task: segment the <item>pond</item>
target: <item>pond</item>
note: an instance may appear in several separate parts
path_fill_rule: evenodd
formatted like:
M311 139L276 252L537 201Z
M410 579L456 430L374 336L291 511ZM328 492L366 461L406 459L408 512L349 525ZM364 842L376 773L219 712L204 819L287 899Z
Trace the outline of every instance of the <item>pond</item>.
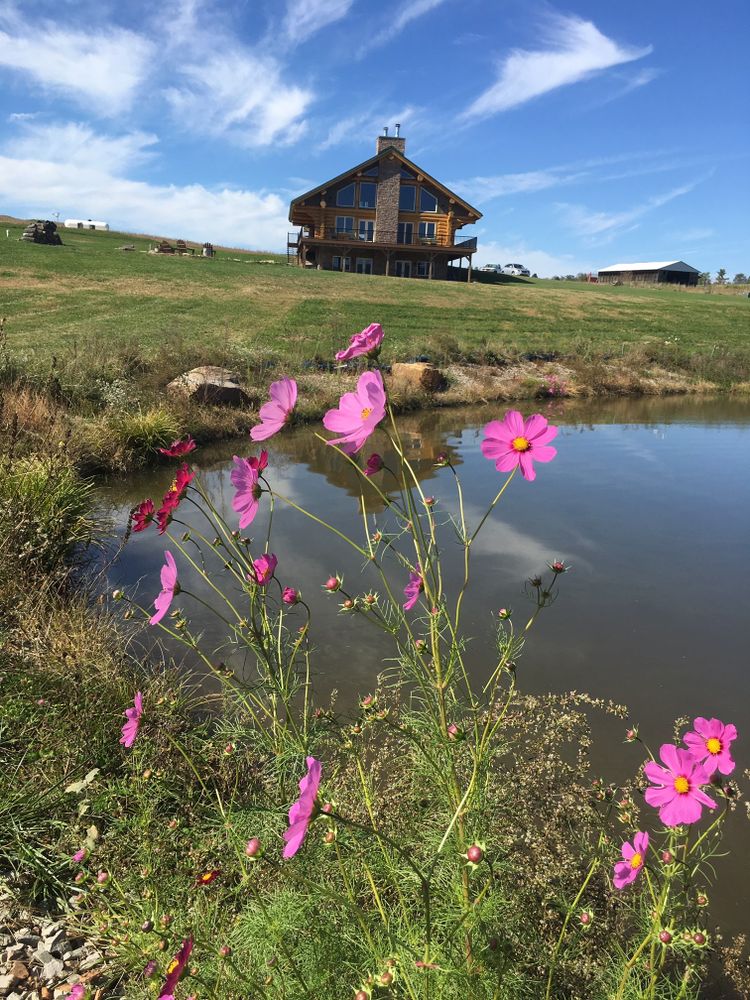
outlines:
M675 717L702 715L736 723L740 734L736 758L750 766L750 675L747 650L748 580L750 573L750 403L730 398L673 397L537 404L559 427L557 459L539 469L535 483L516 478L484 530L473 560L473 586L465 601L464 632L471 637L469 660L480 679L492 663L495 618L500 607L511 608L520 624L529 616L524 583L557 557L572 567L560 580L560 598L538 618L517 668L520 687L531 692L579 690L629 706L632 720L653 749L670 740ZM339 614L337 597L324 592L321 585L332 573L343 573L348 590L361 593L378 582L356 553L292 509L276 506L272 549L278 557L281 584L299 587L312 608L318 702L336 688L341 711L373 688L391 650L383 636L357 616ZM501 406L421 413L401 418L403 435L426 492L437 497L436 510L448 514L456 508L451 470L433 466L437 454L447 452L460 475L468 498L468 520L476 522L502 480L480 451L482 426L505 410ZM269 442L269 474L276 489L360 540L362 529L357 475L315 436L315 427L279 434ZM108 572L108 587L125 587L149 607L157 590L164 542L152 530L132 536ZM750 896L750 870L736 851L747 839L747 824L737 811L728 840L735 856L718 864L721 876L714 913L728 929L747 929L742 899ZM623 743L625 723L594 715L595 769L610 780L621 780L633 773L644 757L640 747ZM257 453L248 438L196 451L191 457L214 500L232 524L231 456ZM104 484L100 497L121 534L130 508L146 496L160 498L168 484L169 470L163 467ZM191 622L206 628L205 645L219 647L223 636L192 607ZM265 537L267 505L248 532L260 541ZM447 586L460 584L458 546ZM402 589L401 570L394 571L394 585ZM444 539L448 553L452 545L449 525ZM372 443L387 456L383 438Z

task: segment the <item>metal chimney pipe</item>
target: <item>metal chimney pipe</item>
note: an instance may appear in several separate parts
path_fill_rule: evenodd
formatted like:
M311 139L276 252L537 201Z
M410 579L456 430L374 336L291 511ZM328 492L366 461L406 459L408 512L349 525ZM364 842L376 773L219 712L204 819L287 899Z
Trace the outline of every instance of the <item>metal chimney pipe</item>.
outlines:
M398 137L400 134L400 127L401 127L400 123L396 123L395 128L395 135Z
M384 126L384 130L383 132L384 136L388 136L388 126Z

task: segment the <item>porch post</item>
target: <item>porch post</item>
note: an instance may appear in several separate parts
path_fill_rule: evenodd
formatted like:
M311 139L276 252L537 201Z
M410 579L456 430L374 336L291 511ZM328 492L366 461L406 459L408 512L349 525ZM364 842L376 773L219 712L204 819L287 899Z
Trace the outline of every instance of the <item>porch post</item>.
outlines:
M385 276L389 276L390 272L390 263L391 251L387 250L385 252L386 263L385 261Z
M433 280L433 274L434 254L430 254L429 259L429 265L428 276L429 280Z
M470 253L468 256L468 264L467 283L471 283L472 267L472 256Z

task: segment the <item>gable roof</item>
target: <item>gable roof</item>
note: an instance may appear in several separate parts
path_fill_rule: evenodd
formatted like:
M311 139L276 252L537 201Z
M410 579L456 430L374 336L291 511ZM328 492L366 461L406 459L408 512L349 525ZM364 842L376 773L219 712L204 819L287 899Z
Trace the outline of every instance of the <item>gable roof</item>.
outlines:
M599 273L668 270L684 272L700 273L698 270L682 261L676 260L671 261L657 262L620 263L599 269Z
M349 168L337 176L317 186L292 200L290 204L290 219L294 207L303 202L313 195L335 185L355 173L366 170L387 156L393 155L405 165L409 170L421 175L432 185L464 208L468 214L475 216L475 220L482 218L482 213L408 158L394 146L387 146L378 153L359 164Z

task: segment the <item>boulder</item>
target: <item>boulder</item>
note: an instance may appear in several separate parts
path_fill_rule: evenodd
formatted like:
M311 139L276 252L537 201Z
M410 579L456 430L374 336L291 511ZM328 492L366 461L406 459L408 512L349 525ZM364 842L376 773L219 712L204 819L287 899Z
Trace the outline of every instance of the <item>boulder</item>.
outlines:
M407 390L431 393L438 391L444 388L446 384L446 379L442 372L429 362L415 362L413 363L393 363L391 370L391 389L396 390Z
M249 405L250 399L240 384L240 375L227 369L215 366L202 366L183 374L168 384L166 388L168 393L202 403L217 405L238 406Z

